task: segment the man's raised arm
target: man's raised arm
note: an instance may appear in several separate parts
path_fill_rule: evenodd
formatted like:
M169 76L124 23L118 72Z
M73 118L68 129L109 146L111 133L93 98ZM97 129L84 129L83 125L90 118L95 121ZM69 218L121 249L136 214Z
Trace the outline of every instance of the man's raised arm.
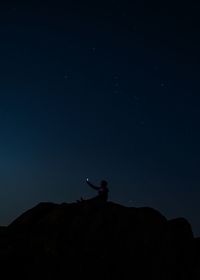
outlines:
M92 188L96 190L99 190L99 187L97 187L92 184L87 180L88 181L86 181L88 185Z

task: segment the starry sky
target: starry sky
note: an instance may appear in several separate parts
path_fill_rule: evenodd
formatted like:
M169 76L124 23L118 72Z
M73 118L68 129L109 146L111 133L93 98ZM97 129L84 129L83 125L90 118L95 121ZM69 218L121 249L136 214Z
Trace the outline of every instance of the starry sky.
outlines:
M171 4L167 1L81 1L70 1L41 3L14 4L8 1L6 5L0 4L0 191L0 224L6 225L24 211L41 201L64 202L72 202L81 197L89 198L96 194L84 183L87 177L97 185L101 179L109 180L110 200L132 207L150 206L159 210L168 218L183 216L191 222L195 235L200 235L200 180L199 176L200 158L200 94L199 75L200 55L199 18L200 6L191 2L185 4L175 1Z

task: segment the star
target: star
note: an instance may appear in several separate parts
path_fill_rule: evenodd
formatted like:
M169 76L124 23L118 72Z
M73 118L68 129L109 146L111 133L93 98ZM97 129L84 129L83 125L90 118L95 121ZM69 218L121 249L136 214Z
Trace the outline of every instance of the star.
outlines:
M90 49L92 53L95 53L96 52L96 48L94 47L93 47Z
M64 76L64 79L67 80L69 79L69 74L66 73Z

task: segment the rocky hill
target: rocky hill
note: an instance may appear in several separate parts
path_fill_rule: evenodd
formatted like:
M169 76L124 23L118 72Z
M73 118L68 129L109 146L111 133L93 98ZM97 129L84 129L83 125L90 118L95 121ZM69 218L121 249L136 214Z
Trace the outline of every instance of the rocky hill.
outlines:
M128 279L172 280L177 279L200 279L200 240L194 238L190 224L183 218L168 220L157 211L151 208L130 208L110 202L102 204L92 204L86 201L82 203L61 204L47 203L42 203L24 213L7 227L0 227L0 247L1 275L8 279L14 278L27 279L80 279Z

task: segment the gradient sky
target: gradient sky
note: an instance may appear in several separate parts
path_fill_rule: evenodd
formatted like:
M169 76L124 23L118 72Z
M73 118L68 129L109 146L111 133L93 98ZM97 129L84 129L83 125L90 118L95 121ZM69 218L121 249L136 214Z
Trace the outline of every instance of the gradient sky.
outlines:
M199 4L193 5L191 1L187 5L174 1L173 5L148 1L103 1L71 1L60 4L58 0L51 4L12 4L0 5L0 190L0 224L7 224L24 211L41 201L64 202L71 202L82 197L89 198L96 194L84 183L87 176L96 185L102 179L108 179L110 188L110 200L129 206L149 206L158 209L168 218L183 216L191 222L195 234L200 236L200 179L199 175L200 159L200 69Z

